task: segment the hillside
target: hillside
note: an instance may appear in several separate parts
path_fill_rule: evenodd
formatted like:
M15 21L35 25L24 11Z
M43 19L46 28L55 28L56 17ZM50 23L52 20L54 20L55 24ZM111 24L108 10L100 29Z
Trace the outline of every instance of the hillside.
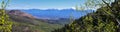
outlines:
M64 28L54 30L53 32L120 32L120 4L119 4L115 2L114 2L110 5L112 6L111 9L113 10L108 9L108 6L102 7L98 9L97 10L96 12L87 14L87 15L80 18L74 21L73 23L65 25L65 27L62 27ZM117 5L117 6L116 7L116 5Z
M52 24L45 22L41 21L43 20L38 20L33 16L29 14L22 12L18 10L10 10L12 11L7 11L8 15L9 15L10 19L13 23L12 32L49 32L54 30L55 29L61 28L63 25L56 24Z

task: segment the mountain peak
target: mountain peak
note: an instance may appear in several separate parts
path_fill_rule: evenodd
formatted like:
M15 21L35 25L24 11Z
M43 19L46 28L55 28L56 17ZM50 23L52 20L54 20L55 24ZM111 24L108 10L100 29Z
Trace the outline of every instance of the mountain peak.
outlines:
M31 15L27 13L23 12L19 10L12 10L8 12L10 15L21 16L19 17L24 17L32 19L33 19L35 18Z

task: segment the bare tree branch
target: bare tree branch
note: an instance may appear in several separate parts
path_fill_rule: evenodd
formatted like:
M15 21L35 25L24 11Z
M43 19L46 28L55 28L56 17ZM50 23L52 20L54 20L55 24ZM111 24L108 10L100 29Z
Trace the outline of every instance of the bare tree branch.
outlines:
M101 0L110 8L108 9L112 10L110 5L108 4L110 3L105 2L107 1Z

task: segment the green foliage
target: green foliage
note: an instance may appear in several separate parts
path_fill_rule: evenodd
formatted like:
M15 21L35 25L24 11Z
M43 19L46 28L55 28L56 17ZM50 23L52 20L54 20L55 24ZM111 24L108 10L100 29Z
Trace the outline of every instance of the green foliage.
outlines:
M96 9L101 7L110 6L111 3L115 1L116 0L85 0L86 2L85 1L84 5L79 4L81 5L78 7L79 6L75 6L76 10L80 10L91 9Z
M115 19L112 19L113 18L107 15L104 15L104 14L97 14L97 13L92 15L88 15L81 18L79 20L77 20L72 23L73 24L67 25L61 29L56 30L54 32L67 32L68 30L69 32L117 32L117 30L119 28L118 25L117 25L118 23L116 23L116 21L114 21ZM96 15L97 14L97 15Z
M1 4L0 15L0 32L11 32L12 28L12 22L10 22L9 18L5 11L5 8L7 4L6 5L4 0L3 0Z
M116 7L113 6L117 4L110 4L113 5L112 10L107 6L103 7L102 7L98 9L97 10L96 12L88 14L89 15L84 16L79 19L74 21L72 24L66 25L64 25L66 26L62 28L54 31L52 32L119 32L120 28L119 30L120 26L119 28L120 25L119 24L120 16L119 18L120 14L120 9L119 5ZM113 10L113 8L114 8L114 9Z

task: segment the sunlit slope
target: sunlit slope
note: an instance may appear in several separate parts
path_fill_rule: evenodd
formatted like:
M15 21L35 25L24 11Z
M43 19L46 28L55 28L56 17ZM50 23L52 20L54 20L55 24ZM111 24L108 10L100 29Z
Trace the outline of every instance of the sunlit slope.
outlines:
M15 32L49 32L54 30L55 29L62 27L62 25L56 24L50 24L45 22L39 21L41 20L32 19L24 17L20 17L15 15L9 15L11 20L15 23L13 23L13 27L12 31Z

